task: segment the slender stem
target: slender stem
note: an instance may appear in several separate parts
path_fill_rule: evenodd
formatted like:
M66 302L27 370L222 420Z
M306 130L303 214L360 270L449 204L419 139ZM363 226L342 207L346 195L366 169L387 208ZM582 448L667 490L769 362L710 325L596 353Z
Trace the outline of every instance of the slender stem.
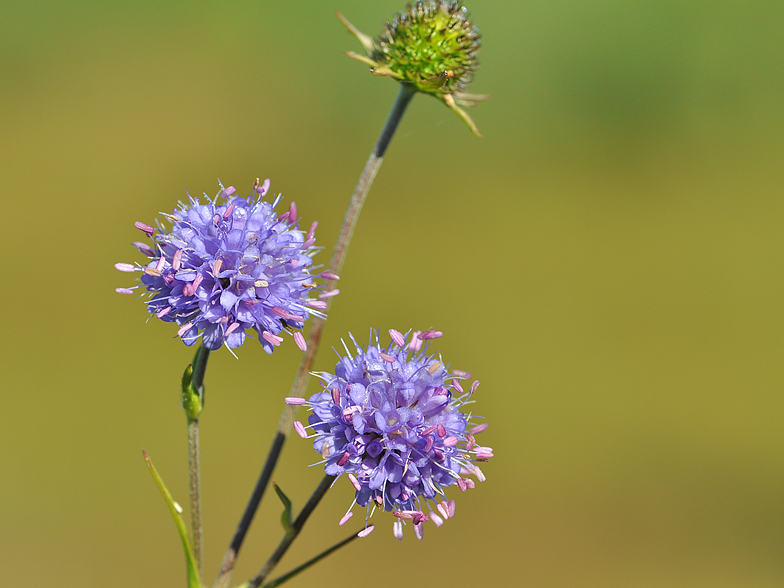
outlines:
M261 472L251 497L234 535L229 548L224 556L220 571L215 583L215 588L224 588L228 585L233 568L246 534L271 478L272 473L286 437L278 432L275 437L268 457Z
M200 489L199 446L199 434L198 419L192 419L188 418L189 474L190 506L192 532L193 536L192 541L192 546L200 577L202 576L202 535L201 512Z
M299 566L298 567L262 586L262 588L276 588L298 574L347 544L358 538L358 533L353 533L353 534Z
M286 552L291 544L298 535L310 515L326 492L330 487L336 476L326 475L312 495L292 525L291 530L285 534L278 547L259 572L248 584L248 588L258 588L264 580L274 568Z
M385 125L360 177L346 212L329 267L332 273L340 274L357 221L366 197L383 160L383 156L406 109L416 91L409 85L401 83L399 91ZM292 387L290 397L303 397L307 385L309 373L317 354L325 320L316 317L309 332L307 350L304 354ZM278 431L285 435L289 433L297 407L287 404L280 421ZM331 290L337 283L332 280L326 284L326 290ZM333 298L328 298L328 309Z
M384 127L360 177L347 209L333 253L329 268L331 272L337 274L341 271L356 224L366 197L383 160L383 156L406 109L416 91L409 85L401 83L399 91ZM246 532L255 513L293 422L296 407L287 405L281 417L276 437L256 486L229 548L224 557L220 572L213 587L217 588L225 588L229 583L234 564ZM317 353L324 324L324 319L315 316L307 339L307 347L293 383L290 396L303 397L307 385L309 373ZM326 283L326 290L332 290L336 284L333 279ZM327 311L331 305L332 298L328 298Z
M202 577L202 535L200 485L199 442L199 426L198 415L203 407L204 399L204 378L210 350L201 345L196 353L193 361L190 382L183 381L183 405L186 411L188 426L189 491L190 497L190 508L192 532L192 547L200 578ZM186 397L193 401L186 404ZM194 399L194 393L198 395L198 399Z

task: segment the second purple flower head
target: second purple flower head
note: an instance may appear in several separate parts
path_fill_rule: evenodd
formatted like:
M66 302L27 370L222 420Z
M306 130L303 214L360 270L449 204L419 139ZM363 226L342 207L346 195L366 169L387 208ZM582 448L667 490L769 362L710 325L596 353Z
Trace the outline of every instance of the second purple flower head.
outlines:
M477 423L473 415L462 412L479 385L477 380L466 390L461 383L471 377L465 372L448 369L440 357L427 352L428 342L443 335L438 331L412 332L409 337L390 329L391 343L383 348L377 338L364 348L355 343L356 353L353 357L349 351L339 361L334 372L317 374L323 381L324 391L306 399L286 398L288 404L309 406L312 411L308 421L314 448L324 460L326 474L336 476L346 474L355 490L354 504L377 507L393 513L397 520L393 526L394 536L402 538L404 520L412 521L417 538L422 538L424 521L432 520L438 527L455 513L455 502L447 498L447 487L457 486L462 492L474 487L473 476L482 482L484 475L476 463L486 461L493 456L492 449L478 444L474 436L486 429L488 425ZM297 421L294 426L300 436L308 437L304 426ZM340 525L352 516L350 508ZM373 527L367 527L360 535L369 533Z

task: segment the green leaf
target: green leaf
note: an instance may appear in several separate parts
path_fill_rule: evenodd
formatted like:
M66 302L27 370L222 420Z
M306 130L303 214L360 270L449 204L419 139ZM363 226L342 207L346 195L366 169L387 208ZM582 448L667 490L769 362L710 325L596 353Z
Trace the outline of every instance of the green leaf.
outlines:
M274 482L272 483L277 494L284 506L284 510L281 516L282 525L286 533L292 533L292 504L290 500Z
M193 420L197 419L201 411L202 405L200 396L193 384L193 369L192 364L188 364L182 378L182 405L189 419Z
M143 450L144 457L154 479L165 499L176 524L183 546L186 562L188 581L188 588L202 588L195 559L189 542L187 529L176 504L157 471L147 453Z

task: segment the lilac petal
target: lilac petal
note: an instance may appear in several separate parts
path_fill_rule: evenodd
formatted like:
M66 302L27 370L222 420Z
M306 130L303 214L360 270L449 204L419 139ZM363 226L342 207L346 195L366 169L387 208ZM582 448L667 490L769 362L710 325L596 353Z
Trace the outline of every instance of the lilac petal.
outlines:
M238 296L234 293L228 290L224 290L221 294L220 299L220 303L222 307L226 310L231 310L238 301Z

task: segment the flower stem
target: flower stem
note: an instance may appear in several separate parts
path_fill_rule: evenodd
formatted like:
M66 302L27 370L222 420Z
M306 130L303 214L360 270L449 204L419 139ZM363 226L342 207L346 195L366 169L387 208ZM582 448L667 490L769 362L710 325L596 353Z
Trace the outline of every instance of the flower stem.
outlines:
M278 432L275 436L269 455L265 463L248 504L233 537L229 548L224 556L219 574L214 585L215 588L224 588L228 586L233 568L238 554L253 518L271 478L272 473L286 437Z
M200 578L202 574L202 536L201 513L200 490L199 445L199 436L198 419L194 419L188 418L189 474L190 508L192 531L192 543L193 551L199 573Z
M329 268L331 272L339 275L343 265L353 233L366 197L383 160L383 156L402 117L415 92L412 86L401 82L399 91L384 127L360 177L346 212L333 253ZM307 350L304 354L290 393L291 397L303 397L307 385L309 373L317 354L325 320L316 316L309 332ZM287 404L280 421L278 431L285 435L289 434L297 407ZM331 279L324 288L331 291L337 283ZM328 309L333 298L327 298Z
M403 115L415 92L412 86L401 82L398 94L382 131L360 177L347 209L333 253L329 268L332 273L339 274L342 268L354 230L367 194L380 167L386 150ZM214 588L222 588L228 586L232 570L248 528L254 516L293 422L296 407L287 405L280 419L278 430L271 449L250 500L230 546L225 555ZM317 353L325 320L315 316L307 339L307 349L303 356L291 390L291 396L303 397L308 382L307 378ZM332 290L337 283L333 280L329 280L324 290ZM327 298L328 310L333 298Z
M326 550L289 572L281 576L262 586L262 588L275 588L281 585L293 577L316 563L359 537L358 533L353 533L353 534Z
M258 588L264 580L274 568L286 552L291 544L296 538L307 520L323 496L330 487L336 476L326 475L322 480L292 525L291 530L285 534L278 547L265 564L256 576L253 577L248 584L248 588Z
M188 426L189 485L192 536L192 547L200 578L202 574L202 534L200 488L199 439L199 426L198 415L203 407L204 399L204 378L210 350L201 345L196 353L192 366L192 371L190 387L184 381L184 400L186 388L192 392L191 396L198 396L195 409L190 402L190 408L196 412L190 412L185 404Z

